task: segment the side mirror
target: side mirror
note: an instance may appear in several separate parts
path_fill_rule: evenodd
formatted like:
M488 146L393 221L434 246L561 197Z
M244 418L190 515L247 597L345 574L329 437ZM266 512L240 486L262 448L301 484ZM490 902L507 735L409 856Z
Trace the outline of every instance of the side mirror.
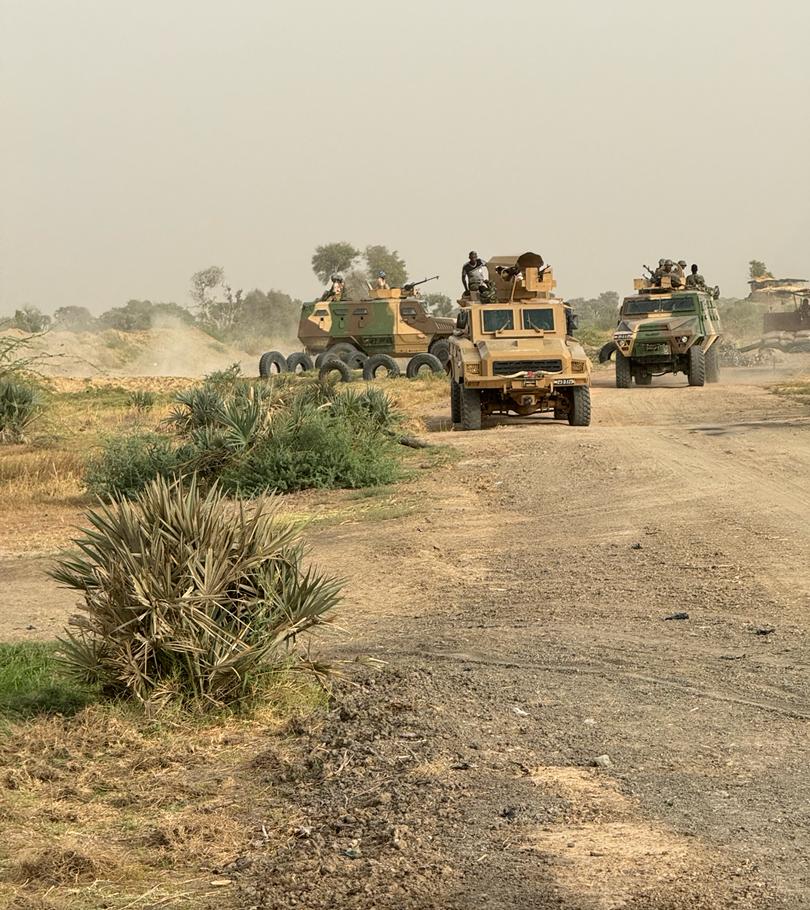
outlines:
M578 314L571 314L570 323L573 330L579 329L579 319Z

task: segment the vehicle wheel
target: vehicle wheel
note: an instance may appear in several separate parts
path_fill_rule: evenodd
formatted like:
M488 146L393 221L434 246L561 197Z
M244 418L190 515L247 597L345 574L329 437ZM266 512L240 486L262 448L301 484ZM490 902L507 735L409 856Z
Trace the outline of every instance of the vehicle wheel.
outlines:
M450 357L449 344L447 339L442 338L434 341L432 343L429 347L429 353L438 359L442 367L446 367Z
M652 379L652 374L648 372L644 371L636 374L636 385L643 386L647 386L651 385Z
M427 367L432 374L440 374L444 372L444 368L439 358L431 353L420 353L411 358L408 363L406 369L406 374L407 378L412 379L418 378L420 372L423 368Z
M460 384L460 421L461 425L464 430L480 430L482 422L482 413L481 392L476 389L472 389Z
M386 369L388 378L397 378L400 374L400 368L394 359L388 355L384 354L374 354L367 359L363 368L363 378L370 381L376 379L379 370Z
M345 363L348 362L349 357L359 352L357 348L352 344L347 342L339 342L329 347L325 353L329 355L335 356Z
M314 365L315 369L319 369L323 362L326 357L330 356L326 350L317 354L314 359Z
M705 381L709 383L717 383L720 379L720 370L719 353L716 341L704 355L705 367Z
M342 358L350 370L363 370L368 357L361 351L357 350Z
M331 376L331 374L337 372L339 375L339 381L346 382L351 382L351 372L348 366L341 360L337 357L325 357L319 369L319 379L324 380Z
M591 406L590 389L586 386L582 386L571 389L571 398L568 419L569 425L574 426L589 426L591 421Z
M295 352L288 357L286 361L286 367L288 372L292 373L312 371L314 367L312 359L306 352Z
M688 350L688 363L687 374L689 386L703 386L705 382L705 356L703 351L696 343Z
M609 361L614 353L617 349L615 342L611 340L601 347L598 356L598 363L605 363Z
M617 349L615 356L615 375L616 387L625 389L630 387L632 376L630 359Z
M459 424L461 421L461 386L451 375L450 380L451 419L453 424Z
M287 362L285 357L278 351L272 351L262 354L259 363L259 373L260 377L265 379L270 377L274 373L281 373L287 371Z

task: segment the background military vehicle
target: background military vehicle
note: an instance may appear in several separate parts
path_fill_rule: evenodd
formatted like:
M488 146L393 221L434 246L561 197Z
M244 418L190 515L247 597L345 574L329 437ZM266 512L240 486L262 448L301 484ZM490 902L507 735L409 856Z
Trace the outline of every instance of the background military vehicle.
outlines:
M771 306L777 306L781 309L771 309L763 314L762 339L739 349L743 353L757 349L767 351L777 350L787 353L810 353L810 286L805 286L795 290L778 288L775 295L768 301ZM752 299L763 299L764 294L756 298Z
M654 375L684 372L690 386L699 386L719 380L720 370L717 342L721 337L720 317L715 301L718 291L698 288L673 288L668 277L664 276L659 287L646 278L634 279L635 295L624 298L619 315L619 321L611 343L605 346L599 360L607 360L615 347L616 388L629 388L633 380L639 385L650 385Z
M485 289L486 304L481 302L481 291L461 299L456 331L450 341L449 373L452 420L466 430L481 429L482 415L513 412L523 417L542 411L553 411L555 419L566 419L573 426L587 426L590 422L590 362L583 348L571 335L577 323L569 307L552 293L556 283L539 254L525 253L520 256L502 256L489 259L490 286Z
M448 341L455 324L452 318L431 316L416 287L432 278L410 283L400 288L372 288L362 299L307 303L303 305L299 322L298 337L305 350L286 357L286 368L292 371L322 366L329 355L334 355L352 369L363 369L364 378L372 379L384 370L389 375L399 375L400 369L397 359L408 359L406 372L409 377L415 376L421 368L427 367L434 372L442 372L448 357ZM274 363L266 353L260 363L260 375L268 375ZM262 373L262 363L268 371Z

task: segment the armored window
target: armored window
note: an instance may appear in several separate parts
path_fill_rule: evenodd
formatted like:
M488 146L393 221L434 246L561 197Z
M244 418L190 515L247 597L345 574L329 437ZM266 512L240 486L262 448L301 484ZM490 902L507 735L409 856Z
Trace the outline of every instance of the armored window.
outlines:
M640 315L660 311L660 301L653 299L639 299L637 300L626 300L623 307L623 314L628 315Z
M407 306L409 307L402 306L400 310L401 314L403 318L414 318L419 314L416 308L412 306Z
M695 304L695 299L691 296L682 298L673 301L672 310L673 313L679 313L694 312Z
M522 314L523 322L523 328L526 330L531 330L554 331L554 317L552 308L543 308L541 309L524 309Z
M483 331L490 333L501 331L514 329L514 315L512 310L482 310Z
M357 316L364 316L368 315L368 309L364 307L360 307L353 310L352 315Z
M328 310L324 309L319 309L317 310L316 310L314 315L319 317L322 318L326 317L328 314Z

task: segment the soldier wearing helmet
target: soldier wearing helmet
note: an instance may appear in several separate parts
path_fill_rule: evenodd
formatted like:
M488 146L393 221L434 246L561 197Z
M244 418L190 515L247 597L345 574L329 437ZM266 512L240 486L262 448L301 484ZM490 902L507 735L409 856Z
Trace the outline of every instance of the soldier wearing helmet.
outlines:
M330 288L326 290L320 299L325 302L342 300L345 292L345 283L342 275L336 273L331 276L331 284Z
M685 271L687 264L685 260L679 260L678 262L673 264L671 272L672 284L673 287L683 287L685 278Z
M388 283L385 271L380 270L376 279L375 284L376 289L387 289L390 287Z
M486 262L479 257L477 251L470 251L467 262L464 263L462 270L462 282L465 296L469 296L471 292L476 291L489 279L489 275Z

